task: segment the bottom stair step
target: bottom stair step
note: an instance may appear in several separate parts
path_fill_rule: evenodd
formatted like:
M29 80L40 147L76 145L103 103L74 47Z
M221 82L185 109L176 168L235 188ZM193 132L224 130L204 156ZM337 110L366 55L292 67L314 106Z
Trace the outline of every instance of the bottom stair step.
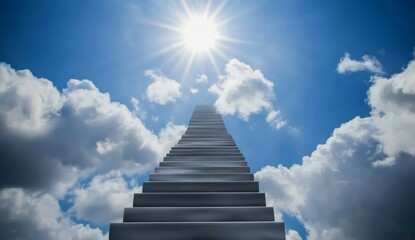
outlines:
M109 236L109 240L285 240L284 223L278 222L224 222L170 223L163 222L161 223L148 222L144 223L114 223L110 224Z

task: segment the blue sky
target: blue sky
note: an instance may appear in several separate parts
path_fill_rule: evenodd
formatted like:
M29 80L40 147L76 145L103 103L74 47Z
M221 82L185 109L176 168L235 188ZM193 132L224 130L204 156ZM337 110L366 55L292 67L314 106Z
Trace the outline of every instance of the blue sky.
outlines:
M0 209L10 220L1 223L1 229L16 228L15 232L1 231L2 240L35 234L43 239L59 239L69 227L73 232L87 229L88 234L74 239L105 238L106 222L118 220L123 208L132 202L131 193L140 190L140 183L182 133L196 104L215 104L223 114L228 130L233 136L278 214L287 224L287 239L381 239L371 231L349 234L362 223L375 230L379 225L366 223L379 217L401 220L401 236L414 236L413 223L407 222L411 214L403 216L377 215L376 209L367 210L365 218L338 205L344 201L357 210L371 203L389 209L393 204L404 205L404 192L415 180L401 171L414 169L414 149L412 145L415 116L413 59L415 40L415 24L414 5L409 1L229 1L224 4L218 1L92 1L2 1L0 11L0 61L2 65L0 94L1 155L1 200L7 208ZM184 40L179 32L188 21L185 6L197 18L210 6L207 16L215 16L216 27L221 36L210 50L213 58L204 53L198 53L191 59L192 50L184 46L161 51ZM48 227L21 230L21 223L35 222L45 202L57 208L48 214L64 220L48 223ZM119 188L114 195L119 204L127 204L119 208L106 201L100 202L99 209L111 209L110 214L96 214L85 196L104 196ZM365 195L372 179L382 183L388 175L390 188L374 187L373 194L364 199L337 197ZM31 210L18 216L7 211L21 202L31 201ZM28 173L27 180L18 179L12 175ZM385 228L384 237L394 233L391 226ZM203 82L195 81L201 74L208 78ZM102 185L108 192L93 187ZM415 197L411 195L405 197L407 202ZM131 179L139 179L138 184L131 183ZM375 200L369 201L370 196L379 196ZM40 158L38 165L32 157ZM33 219L25 220L25 213Z

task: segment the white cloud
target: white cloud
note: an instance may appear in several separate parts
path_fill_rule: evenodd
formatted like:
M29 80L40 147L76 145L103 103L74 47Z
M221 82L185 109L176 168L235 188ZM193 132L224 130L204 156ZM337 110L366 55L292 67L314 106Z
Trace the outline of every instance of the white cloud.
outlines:
M287 124L287 121L282 119L279 115L280 115L280 111L271 110L268 114L265 120L277 129L279 129L283 127Z
M65 217L66 213L60 212L58 200L67 194L70 189L75 189L78 202L77 208L83 211L74 211L75 217L94 222L104 222L105 217L112 218L114 212L109 211L108 215L91 215L93 206L81 200L82 193L88 192L97 195L101 193L93 186L76 191L77 184L80 180L90 178L100 180L95 175L104 176L116 173L127 175L142 173L155 165L172 145L176 143L184 130L184 126L168 123L158 136L148 129L139 118L124 105L111 100L109 93L101 93L90 80L68 80L67 87L60 92L46 79L40 79L32 75L29 70L17 71L5 64L0 64L0 186L1 195L0 210L9 216L0 221L0 229L9 229L18 228L22 238L43 239L87 239L85 233L91 239L100 239L102 235L99 229L88 230L89 226L75 223ZM121 201L136 188L122 188L122 182L117 177L101 180L104 191L114 186L120 187L119 191L107 192L107 199L115 199ZM112 209L111 202L101 201L99 207ZM43 224L43 217L52 215L51 223ZM51 205L51 213L46 209L38 210L41 205L47 206ZM13 207L12 203L20 204L20 212ZM13 234L2 239L16 239ZM22 127L18 129L18 122L22 122ZM37 234L45 237L33 238ZM19 199L24 199L21 204ZM14 209L8 213L8 209Z
M267 122L277 129L285 125L286 121L279 116L277 118L279 111L274 110L272 102L275 96L273 89L273 82L265 78L260 70L253 70L252 67L236 59L231 59L225 67L225 75L219 77L219 82L211 86L208 91L218 96L214 104L218 110L223 114L227 114L232 115L236 114L243 120L248 121L251 114L256 114L264 110L268 112Z
M122 222L123 209L131 205L133 199L134 193L138 193L141 192L141 187L135 186L129 186L129 184L119 172L95 176L89 184L85 187L75 189L73 193L74 197L74 205L69 211L79 219L87 220L99 224L107 224L110 222Z
M381 147L384 153L388 155L389 159L385 163L393 164L395 159L403 152L413 155L415 155L415 129L414 125L415 121L415 61L411 61L406 68L401 73L393 75L390 79L377 76L373 77L373 84L370 88L368 94L368 99L369 103L372 108L372 113L376 125L381 130L376 133L375 138L381 143Z
M134 114L141 119L146 119L147 117L147 112L143 109L140 107L140 103L139 100L133 97L132 96L131 100L130 100L133 106L133 114Z
M208 81L208 77L206 75L202 74L198 74L196 80L197 83L207 83Z
M216 94L218 97L214 104L222 114L238 114L241 119L248 120L250 115L258 113L263 110L272 109L272 101L274 97L273 84L270 80L266 79L259 70L254 70L248 65L236 59L230 60L225 69L226 75L220 76L219 83L213 85L209 88L209 92Z
M19 187L40 188L51 187L61 194L65 190L64 186L71 185L76 177L84 175L93 169L98 173L104 173L114 169L131 169L135 171L147 168L160 159L165 152L165 146L160 144L158 136L153 134L125 105L111 101L109 94L100 92L90 80L70 80L61 95L48 80L34 77L28 70L16 71L6 64L0 64L0 100L0 127L1 131L0 138L1 147L0 159L11 159L0 161L0 171L1 187ZM27 172L22 176L15 178L15 172ZM19 121L24 126L27 122L27 127L17 128ZM172 145L167 140L162 144ZM46 92L54 97L45 96ZM21 120L27 114L27 119Z
M3 120L6 127L16 133L34 136L41 135L53 125L53 117L57 115L59 110L62 106L62 102L59 93L49 80L41 78L36 78L36 82L31 80L35 78L29 70L14 71L10 66L0 62L0 108L3 115Z
M194 94L198 93L200 91L196 88L192 88L191 86L190 91L193 95Z
M101 230L97 228L93 228L88 225L84 225L75 223L67 216L60 211L58 203L54 197L48 194L34 193L30 193L18 188L7 188L0 190L0 213L2 217L0 220L1 231L0 232L0 239L34 239L57 240L101 240L108 239L108 235L104 235Z
M415 184L415 151L412 143L415 142L415 100L415 92L413 88L415 80L415 64L413 60L404 71L389 78L374 77L368 93L369 102L372 109L371 116L364 118L357 117L334 130L332 135L325 144L319 145L311 155L303 158L302 164L294 165L289 168L280 165L276 167L267 166L255 174L261 185L261 189L266 191L268 202L276 207L276 217L282 219L281 212L287 212L297 217L305 226L308 231L309 239L409 239L415 236L415 226L409 215L403 213L413 211L414 194L412 189Z
M289 229L286 235L286 240L303 240L300 235L299 235L297 231L290 229Z
M274 83L264 77L260 70L253 70L252 67L236 59L231 59L225 67L225 75L219 77L219 82L211 86L208 90L210 92L217 95L218 97L215 103L216 108L223 114L228 114L232 115L236 114L243 120L248 121L250 114L256 114L264 110L268 112L266 120L273 128L279 129L287 125L287 121L282 118L279 110L274 110L272 102L275 96L273 88L274 87Z
M154 81L146 88L146 94L149 101L157 103L161 105L164 105L170 102L175 102L177 98L181 97L181 90L180 92L181 85L176 81L160 75L157 75L154 70L147 70L144 74L145 76L149 77Z
M382 66L380 62L374 57L372 56L364 55L360 61L351 59L349 53L346 52L344 57L340 59L340 61L338 64L337 68L337 72L343 74L349 72L366 71L364 70L379 74L383 73Z
M165 128L161 129L160 133L159 134L159 145L163 147L162 151L163 153L167 153L173 145L174 145L179 141L180 137L184 134L186 130L186 126L182 125L175 125L171 122L168 122Z

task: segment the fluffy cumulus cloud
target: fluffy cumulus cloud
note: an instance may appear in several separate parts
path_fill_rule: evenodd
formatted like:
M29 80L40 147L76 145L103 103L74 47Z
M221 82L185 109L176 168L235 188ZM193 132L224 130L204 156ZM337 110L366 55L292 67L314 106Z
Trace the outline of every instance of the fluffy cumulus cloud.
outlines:
M199 83L207 83L208 81L208 77L204 74L198 74L197 79L196 77L196 82Z
M274 86L273 82L265 78L260 70L253 70L252 67L236 59L231 59L225 67L225 75L219 77L219 82L213 85L209 88L209 92L217 95L217 99L214 104L222 114L228 114L232 115L237 114L242 119L246 121L248 120L251 114L256 114L264 110L268 112L267 122L278 129L287 123L279 116L279 111L274 110L272 102L275 96L273 88Z
M368 101L372 109L371 116L364 118L357 117L335 129L331 137L323 144L318 146L312 154L303 158L302 164L287 168L283 166L267 166L254 175L260 181L262 189L267 192L268 201L277 208L276 218L281 219L284 212L294 215L302 222L308 231L308 239L411 239L415 238L414 211L415 194L412 189L415 184L415 153L414 149L415 131L415 63L413 60L403 71L388 78L373 77L371 86L368 92Z
M415 129L414 125L415 121L415 61L412 61L403 72L394 75L389 79L378 76L372 78L373 84L369 91L369 104L371 105L375 123L381 130L376 133L375 137L381 144L381 148L388 157L384 162L374 162L378 165L386 164L390 165L394 163L395 159L399 157L401 153L407 153L415 156L415 144L414 144Z
M181 90L181 85L176 81L168 78L164 76L158 74L153 70L147 70L144 74L145 76L149 77L154 81L146 88L146 94L149 101L154 102L161 105L164 105L170 102L175 102L179 98L180 98L182 94L180 88Z
M254 70L248 65L236 59L230 60L225 69L226 75L220 76L219 83L212 85L209 89L210 92L218 95L215 105L220 112L224 114L238 114L240 118L247 120L251 114L259 113L262 110L272 108L272 101L274 97L273 84L270 80L266 79L259 70Z
M351 59L349 53L345 53L345 55L340 61L338 64L337 68L337 72L343 74L349 72L366 71L370 71L370 72L379 74L383 73L382 66L380 62L374 57L372 56L364 55L360 61Z
M31 239L100 239L102 232L89 226L75 223L60 210L58 203L70 190L75 194L75 204L71 210L75 218L84 219L98 224L104 222L104 218L108 217L108 221L115 219L114 211L110 211L108 216L96 216L89 214L88 208L93 206L84 201L83 197L86 191L94 195L104 194L95 188L96 184L101 184L108 198L122 202L139 187L124 183L120 177L109 177L117 173L128 176L146 171L155 164L178 139L184 130L184 126L177 126L171 123L157 135L149 131L137 115L122 104L111 101L109 93L102 93L90 80L69 80L65 89L58 91L49 80L35 77L29 70L16 71L8 65L0 63L0 191L1 195L0 212L2 216L8 216L0 221L0 229L10 229L2 234L1 239L10 239L29 238L27 234L43 236ZM75 191L74 186L92 176L102 176L93 179L88 188ZM109 201L100 203L98 207L112 209ZM69 231L75 231L69 235L64 233ZM115 187L118 191L111 192ZM28 216L33 216L30 220Z

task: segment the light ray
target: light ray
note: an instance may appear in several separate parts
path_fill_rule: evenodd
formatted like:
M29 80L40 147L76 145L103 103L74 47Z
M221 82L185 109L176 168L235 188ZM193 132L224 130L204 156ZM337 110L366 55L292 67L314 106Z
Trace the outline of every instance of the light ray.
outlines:
M164 48L160 49L160 50L155 52L154 54L153 52L153 57L155 57L159 56L168 52L170 52L183 47L186 44L183 42L178 42L167 46Z
M186 2L185 0L181 0L181 3L186 13L187 17L187 18L192 20L193 18L193 14Z
M206 6L203 14L204 18L208 18L209 17L209 13L211 5L211 1L208 1L207 5Z
M190 68L196 55L195 52L192 52L189 58L184 71L184 75L185 79L187 77L190 70Z
M216 19L218 18L218 16L223 10L227 3L227 1L221 1L221 3L219 5L212 14L211 17L211 18Z
M214 68L216 74L219 74L219 69L216 62L214 57L213 56L211 51L208 51L207 55L208 55L210 61Z

